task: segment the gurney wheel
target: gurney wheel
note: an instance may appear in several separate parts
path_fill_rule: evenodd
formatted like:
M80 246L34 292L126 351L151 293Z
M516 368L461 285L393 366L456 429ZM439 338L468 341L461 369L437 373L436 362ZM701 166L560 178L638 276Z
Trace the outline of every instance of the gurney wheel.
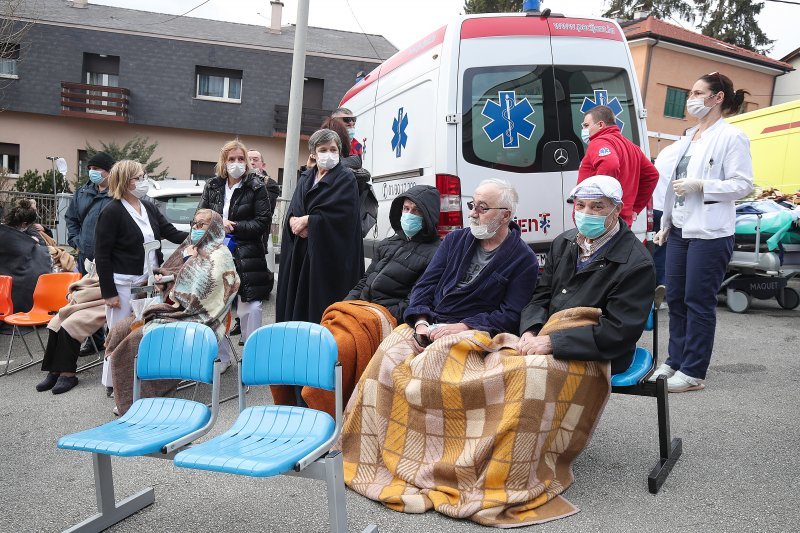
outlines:
M788 310L794 309L800 305L800 294L794 289L790 287L785 287L782 291L777 293L776 298L780 306Z
M739 313L744 313L749 309L752 298L750 294L734 289L727 289L726 302L727 306L732 312Z

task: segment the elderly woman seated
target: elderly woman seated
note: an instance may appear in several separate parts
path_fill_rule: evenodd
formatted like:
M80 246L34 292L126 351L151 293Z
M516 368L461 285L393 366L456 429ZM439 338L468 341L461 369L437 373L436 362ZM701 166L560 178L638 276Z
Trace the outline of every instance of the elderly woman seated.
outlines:
M330 305L322 316L321 324L331 331L336 339L343 376L343 395L345 403L381 341L401 322L413 286L431 261L440 243L437 228L440 206L439 192L435 187L419 184L393 200L389 216L395 234L379 242L371 264L365 274L343 301ZM302 399L308 406L334 415L334 393L305 386L301 392ZM273 398L277 404L295 405L298 399L292 387L277 386L273 388Z
M161 275L174 275L174 282L164 288L166 302L146 307L140 322L132 316L118 323L111 330L106 342L107 356L113 360L114 395L116 404L115 414L125 414L132 402L133 374L134 362L143 333L157 325L180 321L189 321L202 323L213 329L221 341L225 331L227 314L239 288L239 280L231 253L223 242L225 234L222 217L210 209L199 209L195 215L190 236L157 271L156 281L160 280ZM163 396L174 390L176 383L173 379L142 382L142 397Z
M8 212L4 224L0 226L0 275L7 275L12 277L12 296L14 312L26 312L30 310L33 302L33 292L40 275L52 272L52 261L47 247L42 245L42 241L35 229L37 214L35 207L29 200L21 200Z

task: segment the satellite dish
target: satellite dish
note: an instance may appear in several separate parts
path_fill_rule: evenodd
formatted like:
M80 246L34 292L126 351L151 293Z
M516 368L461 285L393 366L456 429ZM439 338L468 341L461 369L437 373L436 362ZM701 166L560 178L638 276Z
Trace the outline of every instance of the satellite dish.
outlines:
M55 161L55 165L57 169L62 176L66 177L68 170L68 166L66 160L63 158L59 158Z

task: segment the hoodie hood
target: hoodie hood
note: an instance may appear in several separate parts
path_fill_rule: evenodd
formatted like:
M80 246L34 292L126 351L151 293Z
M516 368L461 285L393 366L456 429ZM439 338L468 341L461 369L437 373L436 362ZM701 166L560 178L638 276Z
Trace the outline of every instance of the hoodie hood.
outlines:
M403 204L406 198L413 201L421 211L424 225L422 230L411 239L411 241L422 242L431 242L439 238L437 228L440 212L440 196L437 188L427 185L418 185L411 188L403 194L394 199L391 206L389 216L391 225L397 234L405 238L400 222Z

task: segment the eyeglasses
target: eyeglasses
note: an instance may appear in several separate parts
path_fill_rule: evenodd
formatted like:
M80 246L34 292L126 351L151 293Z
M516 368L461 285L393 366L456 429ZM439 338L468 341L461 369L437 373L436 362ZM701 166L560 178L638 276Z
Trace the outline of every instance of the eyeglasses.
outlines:
M142 175L129 178L129 181L134 181L139 182L144 181L149 178L148 177L147 174L142 174Z
M482 204L477 204L473 201L468 201L466 204L470 211L475 210L479 214L483 214L490 210L511 210L506 207L489 207Z
M196 221L192 221L190 224L190 228L202 228L210 226L210 222Z
M347 124L351 124L355 125L357 120L356 117L339 117Z

